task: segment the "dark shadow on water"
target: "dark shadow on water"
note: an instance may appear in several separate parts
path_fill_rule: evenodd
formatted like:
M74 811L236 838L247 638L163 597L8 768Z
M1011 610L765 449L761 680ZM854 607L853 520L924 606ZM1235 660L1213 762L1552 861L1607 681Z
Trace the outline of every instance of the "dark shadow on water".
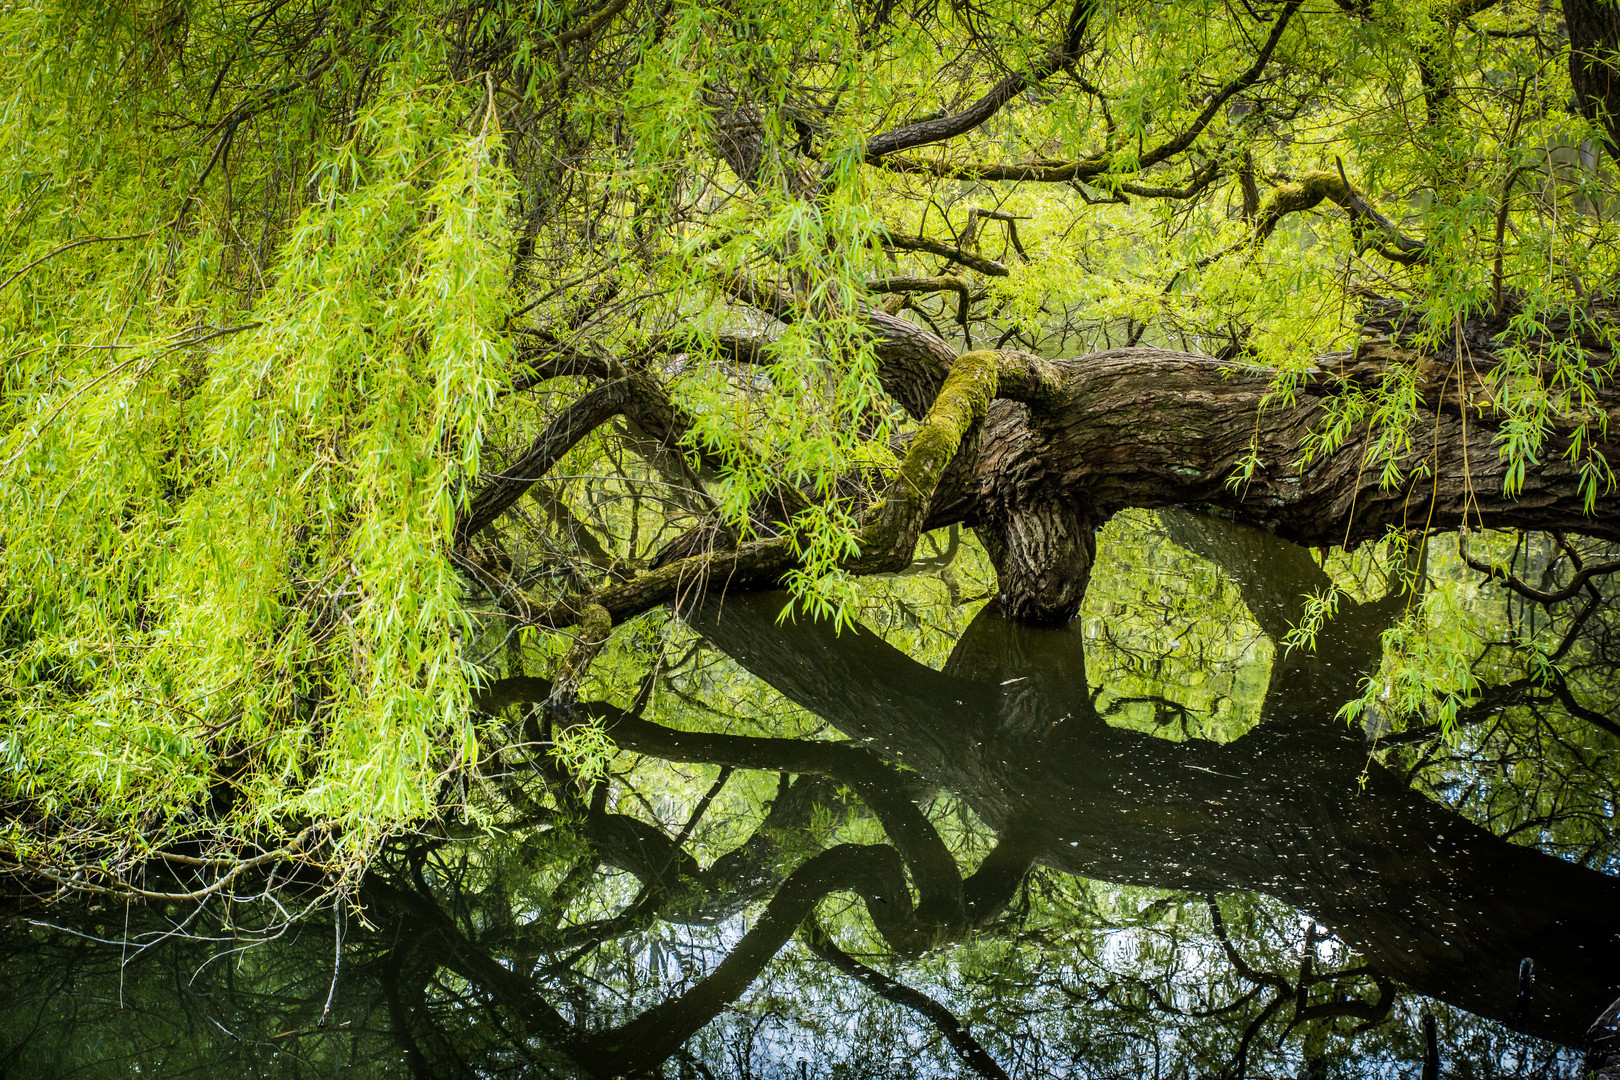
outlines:
M1307 1032L1411 1029L1394 1001L1399 986L1482 1019L1499 1045L1512 1031L1572 1046L1620 989L1620 880L1499 838L1405 784L1334 714L1379 661L1379 635L1409 600L1403 594L1341 607L1310 650L1278 651L1257 726L1231 742L1171 741L1113 726L1098 712L1080 626L1032 630L985 606L960 637L942 671L920 664L867 630L779 620L781 596L752 594L712 603L686 617L698 632L761 680L834 726L847 743L671 731L603 703L583 703L623 748L667 760L723 766L710 798L739 770L779 772L775 794L725 852L700 864L677 829L661 829L547 766L501 786L507 840L402 839L348 901L287 927L263 904L213 909L159 943L186 913L146 908L31 907L4 924L0 1075L352 1075L357 1076L742 1075L747 1069L713 1050L738 1029L730 1006L774 986L763 1016L800 1009L802 1030L822 1032L817 1075L863 1075L853 1063L873 1035L824 1034L861 985L894 1007L858 1023L912 1025L946 1059L984 1073L1003 1032L959 1033L890 985L838 963L837 934L873 943L921 971L950 944L1127 932L1031 898L1031 872L1187 894L1188 910L1211 920L1196 941L1233 990L1201 1023L1215 1032L1164 1075L1241 1075L1266 1044L1309 1076L1328 1075L1328 1060ZM1223 568L1263 632L1278 641L1326 578L1307 552L1221 521L1177 513L1163 519L1173 541ZM928 808L938 791L960 800L992 834L971 872L950 850ZM1190 1023L1191 1006L1144 999L1127 1024L1135 1050L1097 1038L1093 1067L1102 1074L1141 1053L1155 1024ZM805 848L811 823L864 818L877 822L887 842ZM1143 975L1105 979L1089 1007L1053 991L1030 1009L1126 1016L1118 988ZM790 944L820 899L860 897L833 932ZM1390 1034L1373 1056L1389 1070L1422 1054L1405 1034ZM1312 971L1317 943L1331 937L1347 962L1339 972ZM1527 1075L1556 1075L1566 1064L1544 1047ZM1306 918L1280 931L1253 912L1293 910ZM280 937L232 954L258 924ZM513 700L541 686L530 678L496 688ZM791 1075L789 1054L758 1075ZM938 998L949 989L936 973L925 978Z

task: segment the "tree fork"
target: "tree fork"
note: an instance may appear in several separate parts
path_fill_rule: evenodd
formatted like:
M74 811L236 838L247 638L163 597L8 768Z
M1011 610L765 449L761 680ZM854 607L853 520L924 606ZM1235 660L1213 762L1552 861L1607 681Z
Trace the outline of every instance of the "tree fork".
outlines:
M867 512L859 530L859 552L844 568L859 574L894 572L909 564L921 531L963 522L977 529L997 568L1005 606L1020 619L1054 624L1073 616L1084 593L1094 552L1094 530L1120 509L1192 505L1216 507L1283 538L1309 546L1351 546L1380 538L1388 528L1450 530L1461 525L1558 530L1620 540L1619 500L1613 491L1598 492L1589 508L1579 463L1558 456L1572 445L1565 431L1548 435L1546 460L1515 497L1503 494L1510 466L1500 452L1490 356L1452 361L1389 342L1368 343L1359 352L1323 356L1287 400L1274 395L1275 372L1151 347L1115 349L1072 360L1050 361L1012 350L985 350L948 359L949 347L934 335L876 311L870 315L885 388L922 422L885 497ZM531 609L526 621L555 628L575 623L586 604L599 604L615 623L670 601L701 597L713 584L731 591L777 587L798 564L792 537L777 537L675 559L594 593ZM1412 379L1420 401L1393 486L1372 461L1379 434L1362 421L1329 449L1315 441L1340 400L1391 379ZM1620 395L1604 389L1597 400L1613 431L1620 425ZM1620 449L1611 439L1588 448L1613 460Z
M858 553L843 566L858 574L893 572L910 564L937 490L967 438L998 396L1047 408L1058 400L1059 373L1056 365L1024 352L985 350L957 358L906 453L885 497L866 514L858 534ZM788 536L742 544L733 550L689 556L648 571L627 582L602 589L588 598L561 600L532 620L541 625L559 627L575 623L589 605L599 605L615 622L688 594L700 598L713 580L725 588L767 588L777 586L798 563L793 546L798 537Z

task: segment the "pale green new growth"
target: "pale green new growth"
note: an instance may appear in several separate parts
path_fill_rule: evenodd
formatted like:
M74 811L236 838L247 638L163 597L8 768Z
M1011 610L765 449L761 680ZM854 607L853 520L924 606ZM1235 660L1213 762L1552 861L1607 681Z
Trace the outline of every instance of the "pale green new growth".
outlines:
M1435 372L1400 358L1445 354L1437 380L1454 394L1471 347L1488 340L1495 364L1456 412L1497 426L1509 495L1529 489L1544 464L1572 462L1588 513L1612 492L1613 296L1620 254L1604 126L1577 113L1555 12L1518 2L1461 15L1457 5L1051 5L1015 0L959 6L563 2L40 0L0 8L0 804L0 863L117 882L156 850L271 851L313 827L300 857L353 871L393 829L480 811L477 790L530 761L524 717L483 717L472 703L492 679L529 675L635 702L655 683L666 632L640 615L700 587L787 587L793 609L844 622L866 601L855 578L909 568L941 476L993 407L1027 409L1036 442L1065 406L1056 361L1129 345L1191 351L1274 376L1268 408L1328 385L1321 358L1368 348L1364 306L1400 308L1380 378L1324 393L1299 461L1243 459L1230 483L1294 473L1364 439L1360 469L1390 491L1435 479L1414 424L1435 414ZM1471 695L1455 582L1415 601L1363 706L1410 710ZM1247 642L1220 653L1230 670L1206 701L1257 700L1264 650ZM559 733L561 768L594 775L611 747L580 724ZM488 529L467 526L468 505L498 477L517 491ZM583 418L573 411L615 381L645 396ZM1330 590L1288 644L1307 644L1334 609ZM910 353L876 335L883 318L913 330ZM547 431L540 476L515 468ZM501 566L477 571L480 543Z

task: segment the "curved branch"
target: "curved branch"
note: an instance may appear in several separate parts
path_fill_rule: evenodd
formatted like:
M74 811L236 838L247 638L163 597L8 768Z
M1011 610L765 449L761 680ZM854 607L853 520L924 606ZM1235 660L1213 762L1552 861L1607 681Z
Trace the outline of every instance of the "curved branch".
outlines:
M591 37L627 5L628 0L611 0L604 8L581 25L571 30L565 31L556 36L554 44L558 49Z
M1219 159L1212 158L1207 164L1195 171L1181 187L1173 187L1126 182L1117 185L1121 192L1143 198L1164 198L1178 200L1191 198L1209 187L1219 176L1221 171Z
M853 573L887 572L907 564L919 530L961 522L994 529L1021 519L1030 492L1080 516L1037 514L1030 520L1055 546L1050 566L1027 560L1030 581L1064 576L1061 543L1085 544L1091 522L1123 508L1205 504L1304 546L1354 545L1421 521L1452 529L1466 519L1490 527L1563 530L1620 541L1615 492L1603 495L1588 510L1578 466L1556 455L1530 476L1519 495L1503 493L1508 462L1498 454L1499 418L1463 413L1461 401L1490 401L1493 358L1475 353L1468 366L1397 347L1365 345L1359 353L1323 357L1285 403L1275 400L1272 371L1192 354L1141 348L1112 350L1058 363L1011 351L969 353L947 368L946 388L931 393L944 343L900 320L873 312L868 322L896 336L884 347L885 383L906 394L907 409L932 404L885 496L862 516L858 554L841 564ZM602 605L615 622L674 600L693 601L710 588L745 590L778 587L799 564L791 535L673 561L586 597L568 597L532 614L532 624L556 627L574 624L588 602ZM1313 437L1341 396L1403 372L1414 367L1420 377L1420 414L1392 485L1367 464L1377 436L1363 421L1325 450ZM1620 395L1600 387L1596 406L1620 425ZM1562 428L1547 436L1553 452L1571 445ZM1620 445L1600 441L1593 449L1609 458L1620 456ZM1060 606L1038 608L1041 619L1061 618Z
M603 703L584 707L602 722L605 731L620 747L674 761L688 761L778 772L821 774L845 783L871 809L912 872L919 894L919 915L931 923L959 924L966 918L963 885L959 868L935 829L912 800L917 785L866 749L824 742L675 731L638 718Z
M988 1080L1010 1080L1007 1074L952 1012L928 996L861 963L842 950L823 929L813 915L805 923L803 938L811 952L844 974L858 981L882 998L917 1013L934 1026L966 1065Z
M968 108L958 113L927 119L887 131L868 140L864 160L870 164L878 164L891 154L950 139L978 128L992 117L1007 103L1030 87L1037 85L1076 58L1093 10L1092 0L1075 0L1067 20L1063 44L1051 51L1026 74L1021 73L1005 77Z
M957 293L965 302L982 298L984 294L982 290L974 290L968 282L959 276L949 274L933 277L901 275L868 281L864 284L868 291L882 293L910 294L949 291Z
M1552 604L1571 599L1583 589L1593 577L1620 572L1620 560L1602 563L1580 568L1568 584L1562 588L1549 591L1540 590L1528 585L1505 569L1479 560L1470 555L1467 548L1468 530L1466 526L1459 530L1458 541L1459 555L1470 568L1485 575L1487 581L1496 580L1521 596L1540 604Z
M1258 246L1268 240L1285 216L1314 209L1325 199L1348 211L1353 234L1360 238L1369 223L1382 235L1382 239L1366 244L1387 260L1405 265L1413 265L1426 261L1429 256L1428 245L1404 235L1392 221L1372 207L1349 183L1340 161L1337 173L1324 170L1309 171L1298 182L1279 184L1259 207L1249 235L1195 262L1192 268L1202 270L1235 252Z
M943 162L927 162L903 159L885 159L878 162L882 167L899 172L930 174L939 177L991 181L1073 182L1111 172L1122 159L1116 151L1078 159L1045 159L1024 163L981 165L960 165ZM1253 85L1261 76L1302 0L1288 0L1252 65L1209 99L1204 108L1181 132L1141 154L1133 163L1132 170L1138 172L1171 159L1191 145L1232 97Z
M1055 406L1062 383L1058 366L1029 354L1010 350L973 352L958 357L919 430L915 434L885 496L862 516L854 554L839 564L855 573L868 574L900 569L909 564L932 505L933 496L969 430L982 419L990 402L1001 396L1042 410ZM591 605L600 605L615 622L686 595L701 597L714 580L726 587L753 589L777 586L798 566L797 537L790 535L678 559L585 597L561 600L529 620L538 625L559 627L576 623Z
M614 837L608 837L609 848L599 860L595 855L578 864L533 921L488 939L489 943L514 954L570 952L571 957L555 966L570 967L573 959L612 937L635 931L657 919L689 925L713 925L732 916L751 903L768 899L786 876L785 864L798 854L783 843L784 836L796 838L808 828L817 809L826 809L841 817L844 807L835 782L807 773L790 784L783 784L767 815L747 840L715 860L707 869L698 869L694 861L660 830L632 818L636 824L613 826L637 837L637 843L660 854L653 856L642 850L613 848ZM614 916L559 930L557 925L570 898L588 879L601 860L637 875L643 882L642 894ZM678 869L672 877L692 889L670 890L659 885L671 869ZM591 838L600 845L603 839L591 832Z
M621 748L671 761L692 762L783 773L820 774L846 784L873 812L910 869L919 893L919 915L931 923L958 925L964 921L966 909L961 871L931 823L912 801L918 791L916 782L867 749L828 742L679 731L645 720L605 702L580 703L577 711L600 722L605 733ZM487 710L507 704L549 700L556 694L548 680L532 677L516 677L495 682L478 700L479 707ZM979 907L988 911L996 889L983 884L974 891Z
M415 936L422 938L437 937L444 945L444 964L452 971L485 989L509 1008L531 1035L541 1036L566 1046L572 1035L572 1025L535 991L529 978L494 959L467 938L455 923L430 896L419 894L416 890L397 886L374 874L368 875L360 890L365 906L382 905L392 907L414 925Z
M641 388L641 377L627 376L596 387L565 407L523 453L507 465L475 497L454 530L455 544L460 546L494 521L577 444L598 427L624 412L631 399Z
M658 1005L623 1026L579 1040L570 1050L580 1061L591 1061L598 1076L636 1075L657 1065L743 993L825 895L849 890L861 896L879 932L900 952L914 951L919 939L899 857L891 847L844 844L818 854L794 871L750 929L711 974L684 994Z
M902 236L886 230L879 237L880 243L887 247L908 251L918 251L936 255L990 276L1003 277L1009 274L1008 268L1001 262L929 238Z

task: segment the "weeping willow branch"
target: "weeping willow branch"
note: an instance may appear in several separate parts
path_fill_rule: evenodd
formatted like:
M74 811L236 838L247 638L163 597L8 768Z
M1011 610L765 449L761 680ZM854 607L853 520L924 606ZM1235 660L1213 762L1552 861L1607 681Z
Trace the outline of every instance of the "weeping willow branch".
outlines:
M982 351L958 357L882 499L862 517L856 537L856 554L841 563L853 572L867 574L901 569L911 561L933 494L969 429L982 419L990 402L1000 396L1042 407L1053 405L1062 383L1056 366L1037 357L1014 351ZM796 535L741 544L734 550L691 556L640 574L628 582L607 587L586 598L561 600L538 615L537 624L559 628L577 622L587 605L600 605L615 622L688 594L697 597L710 587L751 589L775 586L798 564Z

